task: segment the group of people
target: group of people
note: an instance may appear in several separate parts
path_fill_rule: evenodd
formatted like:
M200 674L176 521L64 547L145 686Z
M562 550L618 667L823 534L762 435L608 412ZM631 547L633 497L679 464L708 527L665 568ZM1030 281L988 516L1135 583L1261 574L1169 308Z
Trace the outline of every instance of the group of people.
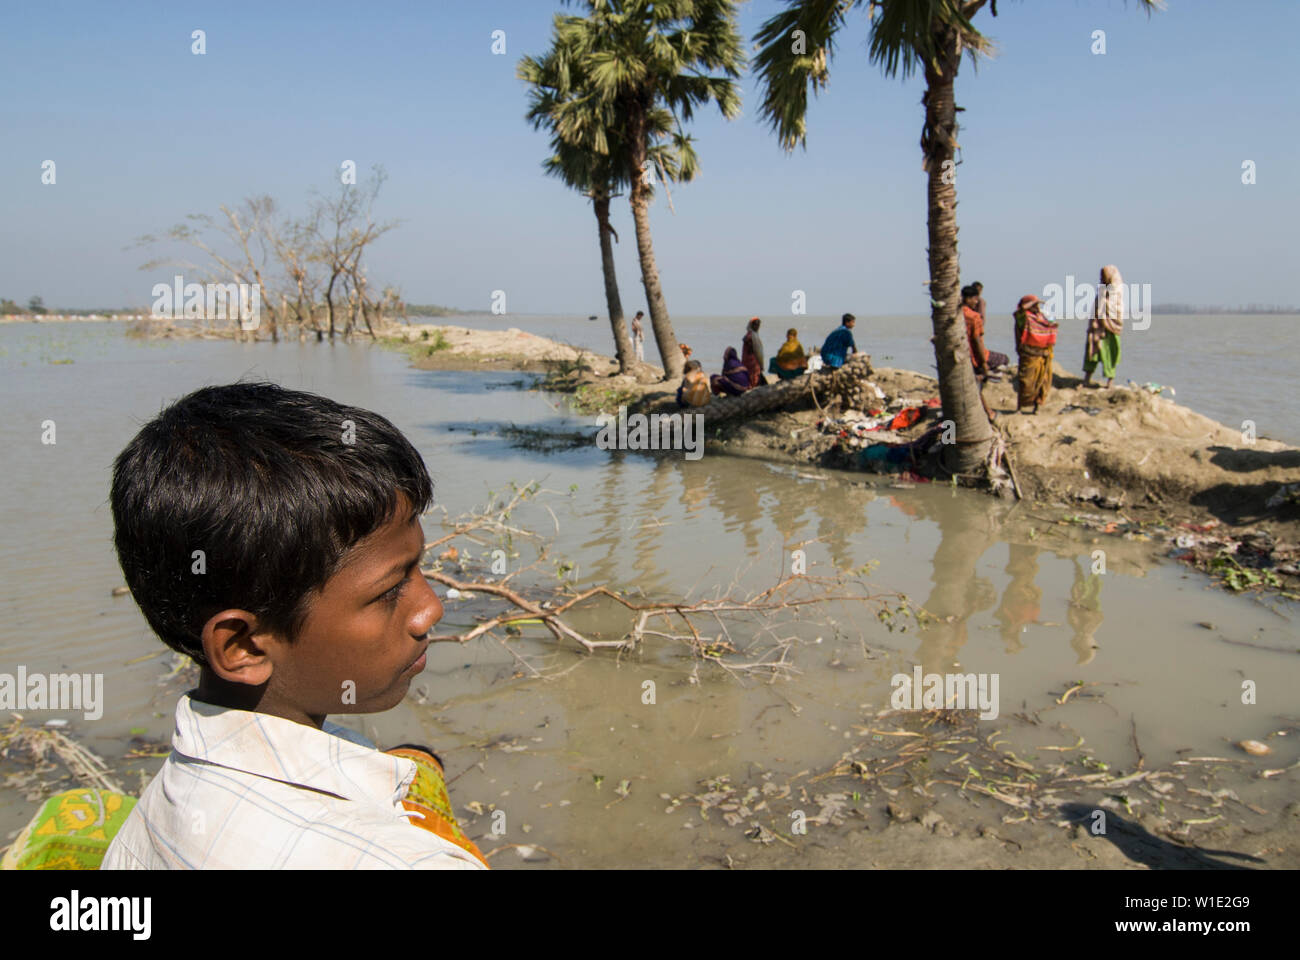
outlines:
M761 318L750 318L739 354L735 347L728 346L724 352L721 373L706 377L699 361L687 361L683 381L677 393L678 404L683 407L702 406L708 402L711 395L737 396L769 382L764 372L766 359L766 372L779 380L788 380L803 376L811 367L839 368L857 348L852 332L856 319L851 313L842 316L841 325L828 336L819 351L807 352L799 340L797 328L788 329L784 343L774 356L767 360L760 334Z
M1013 315L1017 358L1017 412L1035 413L1046 399L1052 382L1053 358L1059 324L1046 315L1040 297L1030 294L1021 298ZM765 351L759 333L762 320L754 316L748 323L739 354L731 345L724 350L722 372L707 377L699 361L689 360L676 398L680 407L699 407L708 403L712 395L738 396L769 381L764 374ZM1083 367L1086 387L1094 386L1093 377L1098 365L1107 379L1106 388L1112 386L1119 358L1124 308L1123 282L1119 271L1113 264L1101 268L1100 283L1087 334ZM766 372L781 380L793 379L817 367L839 368L857 349L853 334L856 318L846 312L839 327L830 333L819 350L807 354L794 327L787 331L785 343L766 365ZM1009 367L1009 356L989 349L985 343L986 309L982 283L976 282L962 288L961 299L972 364L981 383L999 378L998 370ZM633 324L640 358L640 312Z
M1045 314L1041 300L1032 293L1021 298L1014 314L1017 356L1017 413L1028 410L1035 414L1046 399L1052 382L1053 357L1059 325ZM1117 267L1108 264L1100 270L1100 283L1087 333L1083 366L1085 387L1094 387L1093 377L1098 365L1107 379L1106 388L1112 386L1120 354L1120 337L1123 326L1124 301L1122 277ZM998 369L1009 364L1007 355L988 350L984 342L986 304L982 296L983 284L976 282L961 289L962 310L966 325L972 365L981 382L996 378Z

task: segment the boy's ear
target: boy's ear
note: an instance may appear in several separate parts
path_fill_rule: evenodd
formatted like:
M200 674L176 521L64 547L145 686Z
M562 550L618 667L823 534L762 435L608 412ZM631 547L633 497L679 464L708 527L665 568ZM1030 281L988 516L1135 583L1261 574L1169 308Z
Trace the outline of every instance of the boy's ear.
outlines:
M229 609L216 614L204 624L201 640L208 666L222 680L254 686L261 686L268 682L274 669L269 647L276 642L272 635L261 629L257 615L245 610Z

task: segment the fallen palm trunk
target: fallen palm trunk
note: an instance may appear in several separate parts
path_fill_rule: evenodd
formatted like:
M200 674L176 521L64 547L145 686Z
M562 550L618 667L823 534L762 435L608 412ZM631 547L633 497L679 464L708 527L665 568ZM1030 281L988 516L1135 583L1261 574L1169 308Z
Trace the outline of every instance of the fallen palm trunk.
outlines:
M868 355L856 355L837 370L812 373L793 379L756 387L736 397L715 397L706 406L689 411L703 414L707 425L739 419L748 419L767 411L781 409L801 409L813 406L821 407L837 400L844 402L845 396L851 404L865 388L865 382L873 372Z

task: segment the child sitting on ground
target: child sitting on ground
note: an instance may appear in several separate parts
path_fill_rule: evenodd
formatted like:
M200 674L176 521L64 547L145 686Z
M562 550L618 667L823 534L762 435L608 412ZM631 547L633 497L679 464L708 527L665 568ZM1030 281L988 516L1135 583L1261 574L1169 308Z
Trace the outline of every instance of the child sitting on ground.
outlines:
M111 495L117 554L133 596L162 642L199 662L200 683L177 704L171 753L108 847L103 869L266 868L484 868L486 863L451 814L439 761L424 748L406 745L384 754L359 735L326 722L327 713L376 713L398 705L425 664L430 631L442 616L442 605L419 568L425 542L420 517L432 499L432 484L418 452L388 420L371 412L266 382L203 388L179 400L142 428L115 461Z
M705 406L710 400L710 390L709 381L703 372L701 362L692 360L685 365L684 378L676 394L678 406L684 408Z

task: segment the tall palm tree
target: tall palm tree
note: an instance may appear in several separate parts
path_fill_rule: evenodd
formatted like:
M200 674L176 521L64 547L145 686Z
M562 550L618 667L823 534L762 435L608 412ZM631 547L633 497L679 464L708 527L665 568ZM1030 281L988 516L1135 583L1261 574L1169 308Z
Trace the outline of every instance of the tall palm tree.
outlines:
M907 77L920 68L926 80L925 119L921 139L924 168L928 174L928 225L931 314L943 412L954 421L957 442L948 467L961 474L976 469L987 457L993 434L982 404L960 312L954 162L958 131L955 80L963 52L973 58L992 49L989 41L972 23L972 18L987 5L996 17L998 0L787 0L787 8L764 22L755 38L761 48L754 61L765 93L760 113L768 120L786 152L806 143L806 119L809 87L815 93L827 85L834 40L850 9L867 7L870 21L869 57L889 77ZM1162 8L1162 0L1138 0L1147 11Z
M591 200L597 223L608 315L613 332L620 373L626 373L635 363L633 347L624 315L617 280L612 245L618 237L610 221L610 203L627 180L621 165L607 152L598 152L592 143L595 126L590 121L582 127L588 133L577 143L567 141L557 133L565 97L559 92L562 82L556 57L553 53L541 60L526 55L519 64L518 76L530 85L528 118L536 129L549 129L552 134L550 143L552 154L542 163L544 171ZM601 129L606 139L617 132Z
M552 53L557 77L556 135L569 143L588 146L613 158L628 185L646 301L667 380L679 377L685 364L667 311L653 249L648 215L655 175L678 180L692 180L698 168L694 150L681 125L691 120L696 108L714 102L729 120L740 113L740 93L736 82L745 61L737 20L737 0L565 0L586 7L586 16L556 15ZM670 146L678 165L674 171L664 161L663 146Z

